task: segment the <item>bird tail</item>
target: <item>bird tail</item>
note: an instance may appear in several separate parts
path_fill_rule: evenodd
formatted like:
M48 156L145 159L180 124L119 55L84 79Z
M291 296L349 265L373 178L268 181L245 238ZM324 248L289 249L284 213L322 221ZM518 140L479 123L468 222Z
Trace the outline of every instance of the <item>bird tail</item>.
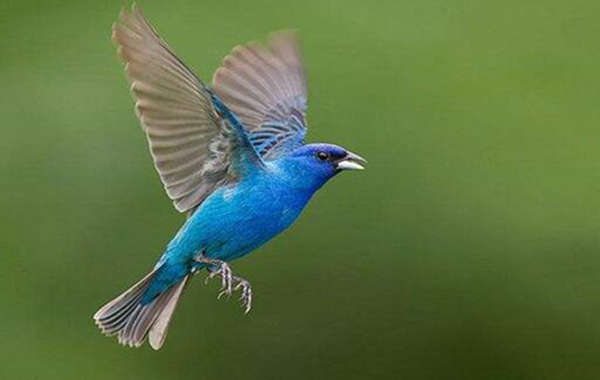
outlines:
M106 336L118 335L119 344L135 347L141 346L148 336L151 347L156 350L160 349L165 340L169 324L178 301L189 279L189 274L147 303L141 300L161 267L157 267L125 292L99 309L94 316L95 323Z

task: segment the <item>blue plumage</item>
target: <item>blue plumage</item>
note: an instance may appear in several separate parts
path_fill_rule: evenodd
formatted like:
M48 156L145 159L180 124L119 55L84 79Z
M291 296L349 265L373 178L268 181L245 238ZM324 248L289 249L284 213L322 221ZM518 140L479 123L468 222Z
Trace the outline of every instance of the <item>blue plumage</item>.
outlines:
M227 261L239 258L259 247L291 225L297 218L312 196L327 180L335 175L337 171L330 165L323 165L316 156L317 151L337 150L335 147L321 144L307 146L275 161L268 162L264 169L251 171L238 182L233 185L221 188L211 194L190 218L170 243L158 264L168 267L168 275L160 277L153 286L151 291L145 294L144 302L148 302L167 287L180 280L194 267L200 269L206 265L192 261L202 251L209 258ZM308 179L304 172L313 174Z
M167 193L178 210L188 212L188 219L170 243L152 271L134 286L99 310L93 318L106 335L117 335L121 344L140 346L148 336L153 349L162 346L176 304L191 276L206 268L210 278L218 276L222 281L222 295L241 289L246 312L250 310L252 295L250 283L232 274L228 263L253 251L283 231L295 221L316 191L343 169L361 169L364 159L333 144L303 144L306 131L306 83L295 35L289 32L281 32L270 37L268 46L253 44L237 47L216 73L211 87L206 86L176 57L135 6L131 13L123 12L114 29L114 38L125 61L136 100L136 110L149 140L151 152Z

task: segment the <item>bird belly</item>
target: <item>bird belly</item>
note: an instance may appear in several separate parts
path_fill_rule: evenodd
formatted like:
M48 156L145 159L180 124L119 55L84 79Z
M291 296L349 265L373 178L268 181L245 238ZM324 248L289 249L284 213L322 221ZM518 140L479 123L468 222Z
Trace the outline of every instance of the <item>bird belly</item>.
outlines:
M297 218L301 210L281 202L268 195L248 206L248 202L244 202L243 212L234 217L228 218L213 225L213 244L208 245L206 253L208 257L229 261L239 258L258 248L288 228Z
M236 259L245 255L261 246L287 228L296 220L307 201L300 201L296 198L292 199L272 191L263 191L255 185L249 189L244 186L222 188L213 193L180 230L176 237L171 241L165 255L178 261L192 263L192 259L200 253L204 254L208 257L228 261Z

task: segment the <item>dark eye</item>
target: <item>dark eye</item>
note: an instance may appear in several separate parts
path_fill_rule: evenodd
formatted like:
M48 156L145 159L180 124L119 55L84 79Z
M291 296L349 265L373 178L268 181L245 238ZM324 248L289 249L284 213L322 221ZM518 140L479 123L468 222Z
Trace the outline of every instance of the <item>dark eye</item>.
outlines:
M319 160L324 161L328 160L329 156L329 154L321 151L321 152L316 153Z

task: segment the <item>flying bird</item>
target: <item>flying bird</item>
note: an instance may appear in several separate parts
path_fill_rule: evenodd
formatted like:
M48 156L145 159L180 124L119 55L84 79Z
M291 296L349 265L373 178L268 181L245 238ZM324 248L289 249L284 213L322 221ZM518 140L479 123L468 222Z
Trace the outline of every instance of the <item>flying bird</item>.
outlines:
M113 29L113 39L123 60L134 98L136 113L146 134L154 163L167 194L178 211L187 214L187 220L169 244L151 272L122 294L98 310L93 319L104 334L117 336L121 344L139 348L147 338L152 348L158 349L163 345L174 310L190 278L201 270L207 270L207 280L216 277L221 279L221 296L240 290L245 313L251 309L252 290L249 282L233 274L228 262L250 253L289 227L296 219L318 189L341 171L363 169L365 159L339 146L321 143L305 144L307 100L307 83L296 34L290 30L273 33L266 44L255 42L235 47L215 73L211 85L204 84L169 47L134 4L130 12L123 10Z

